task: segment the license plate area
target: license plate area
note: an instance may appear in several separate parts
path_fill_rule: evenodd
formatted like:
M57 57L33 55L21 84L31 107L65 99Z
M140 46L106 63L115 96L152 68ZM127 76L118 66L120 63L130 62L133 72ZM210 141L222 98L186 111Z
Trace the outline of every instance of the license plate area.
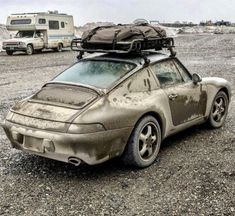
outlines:
M39 138L32 137L28 136L24 136L24 141L23 145L25 149L32 151L39 152L43 152L43 149L42 145L43 139Z

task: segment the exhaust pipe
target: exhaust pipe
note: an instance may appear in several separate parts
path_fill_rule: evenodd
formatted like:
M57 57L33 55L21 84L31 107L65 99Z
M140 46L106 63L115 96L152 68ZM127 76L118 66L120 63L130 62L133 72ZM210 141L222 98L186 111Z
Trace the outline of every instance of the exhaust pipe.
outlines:
M73 164L75 166L79 166L81 164L81 160L75 157L69 157L68 159L68 163Z

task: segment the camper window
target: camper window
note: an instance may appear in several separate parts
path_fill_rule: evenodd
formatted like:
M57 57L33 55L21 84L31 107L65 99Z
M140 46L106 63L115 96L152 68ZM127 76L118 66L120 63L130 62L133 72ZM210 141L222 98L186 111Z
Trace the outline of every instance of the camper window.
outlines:
M59 29L59 21L55 21L49 20L49 29Z
M65 28L65 23L63 22L61 22L61 28Z
M39 19L39 24L46 24L46 19Z
M11 20L11 25L16 25L27 24L31 24L31 19L18 19L16 20Z

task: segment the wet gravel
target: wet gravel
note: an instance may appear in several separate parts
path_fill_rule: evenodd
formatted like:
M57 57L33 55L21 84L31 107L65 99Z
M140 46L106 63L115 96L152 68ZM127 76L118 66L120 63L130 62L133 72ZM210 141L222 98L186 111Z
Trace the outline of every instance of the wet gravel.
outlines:
M169 138L164 141L157 161L149 168L139 170L123 166L118 159L112 160L99 166L89 166L85 165L78 167L28 154L12 149L2 129L0 129L0 215L119 215L225 215L235 215L235 99L233 96L226 125L219 130L210 130L204 125L195 127ZM0 121L4 118L9 108L17 101L31 94L39 89L41 85L74 62L76 54L70 51L65 51L61 53L46 52L29 56L23 54L11 56L0 53ZM235 83L235 35L188 35L176 38L178 56L191 72L196 72L204 76L219 76L228 79L234 87Z

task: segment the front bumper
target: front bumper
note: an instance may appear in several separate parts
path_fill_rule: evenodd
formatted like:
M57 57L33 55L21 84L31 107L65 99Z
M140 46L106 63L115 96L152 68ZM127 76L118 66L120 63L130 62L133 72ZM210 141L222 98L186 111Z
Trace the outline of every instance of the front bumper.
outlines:
M3 46L2 49L8 51L26 51L27 49L27 47L25 46Z
M132 128L125 128L105 131L93 133L85 134L76 134L62 133L30 128L6 121L2 125L5 131L7 136L11 142L13 148L14 148L37 155L65 162L69 162L69 158L77 158L86 163L90 165L98 164L103 162L111 158L121 155L124 150L126 144L130 135Z

